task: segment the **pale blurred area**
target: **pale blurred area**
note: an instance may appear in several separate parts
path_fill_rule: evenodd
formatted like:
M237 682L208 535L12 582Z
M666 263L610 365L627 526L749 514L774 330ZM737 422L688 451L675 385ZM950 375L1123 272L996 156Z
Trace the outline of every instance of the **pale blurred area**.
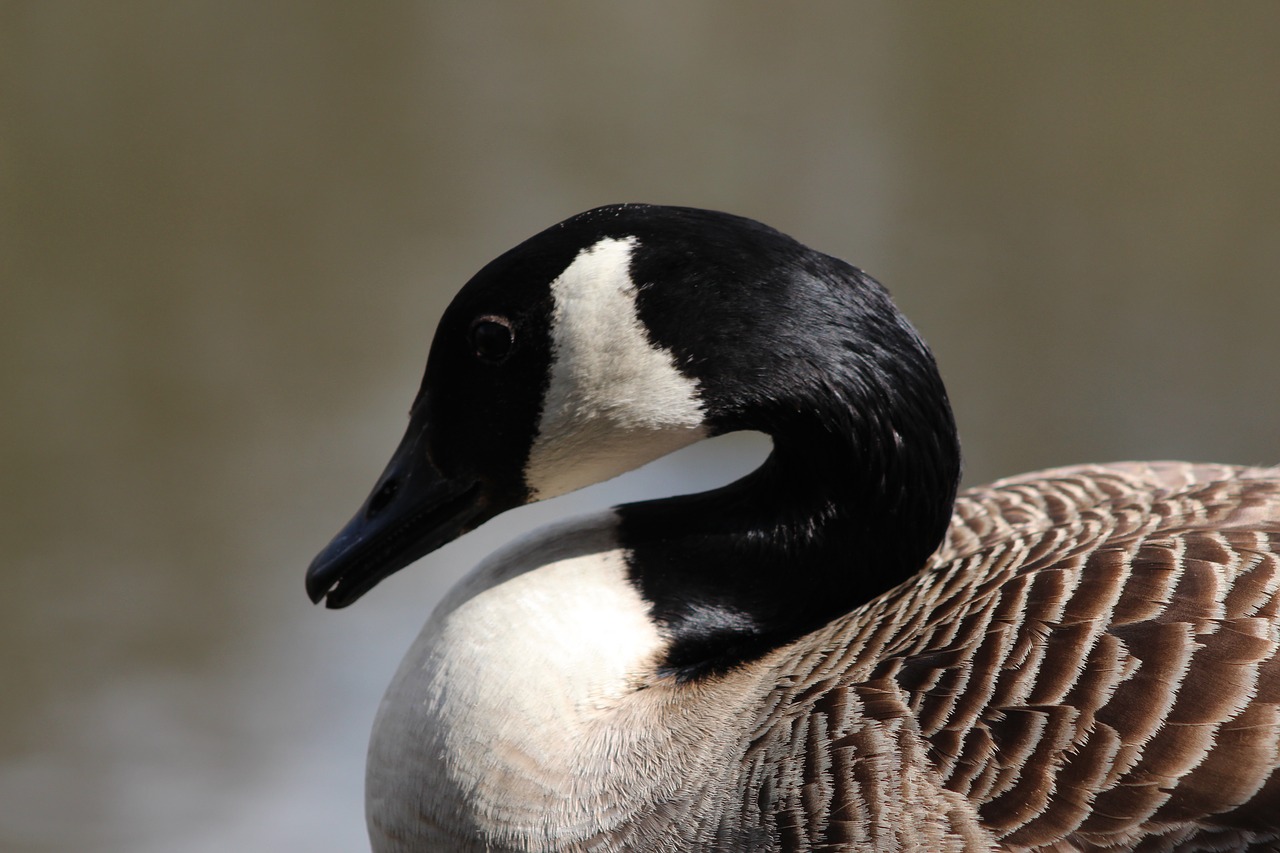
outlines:
M1245 463L1280 462L1280 4L669 3L435 4L40 2L0 2L0 484L0 851L343 851L364 849L362 782L365 741L383 687L444 585L515 530L591 505L720 483L758 457L761 443L728 443L492 525L388 581L346 612L312 608L302 591L305 565L361 502L399 436L440 310L480 265L533 232L591 205L626 200L687 204L749 214L861 266L885 282L937 351L960 420L970 482L1068 462L1170 457Z

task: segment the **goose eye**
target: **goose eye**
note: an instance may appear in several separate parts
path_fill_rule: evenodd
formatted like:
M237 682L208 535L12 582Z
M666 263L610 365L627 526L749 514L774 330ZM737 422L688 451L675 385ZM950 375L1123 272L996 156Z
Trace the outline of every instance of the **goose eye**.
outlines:
M469 332L469 338L474 354L480 361L491 364L501 363L509 354L514 342L514 332L508 319L494 316L485 316L474 321Z

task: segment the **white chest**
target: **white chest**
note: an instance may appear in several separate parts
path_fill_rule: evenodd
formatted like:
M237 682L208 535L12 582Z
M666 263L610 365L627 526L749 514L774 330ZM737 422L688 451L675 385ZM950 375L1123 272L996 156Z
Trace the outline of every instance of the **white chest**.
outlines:
M687 779L688 763L704 763L706 753L724 748L700 728L724 728L707 718L694 727L681 717L670 686L654 682L653 665L665 643L644 602L626 578L622 553L613 537L614 518L612 514L543 531L487 560L455 589L435 613L407 655L382 703L372 736L367 777L367 808L375 850L404 850L480 837L495 848L537 849L563 847L606 831L666 796ZM654 772L655 755L663 768Z

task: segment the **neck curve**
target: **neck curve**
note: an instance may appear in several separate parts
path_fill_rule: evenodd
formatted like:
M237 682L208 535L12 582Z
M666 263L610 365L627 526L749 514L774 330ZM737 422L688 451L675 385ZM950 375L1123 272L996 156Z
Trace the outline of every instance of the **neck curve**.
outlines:
M670 643L662 670L684 681L720 673L767 653L874 599L917 573L942 540L951 513L960 472L959 448L952 413L931 355L921 346L905 363L911 375L891 375L880 387L830 388L804 408L738 413L717 425L716 432L745 428L768 432L775 448L759 469L730 485L709 492L626 505L619 509L621 541L629 555L630 578L649 602Z

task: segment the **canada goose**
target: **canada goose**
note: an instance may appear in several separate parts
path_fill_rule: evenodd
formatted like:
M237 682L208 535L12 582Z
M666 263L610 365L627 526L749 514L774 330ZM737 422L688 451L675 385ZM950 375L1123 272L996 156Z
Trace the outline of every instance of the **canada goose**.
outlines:
M442 317L405 436L365 505L308 569L308 595L343 608L399 569L509 508L604 480L707 436L748 429L769 434L774 450L757 471L716 491L633 504L541 531L484 561L436 609L395 676L374 725L367 770L367 818L375 851L466 850L1053 850L1278 850L1280 833L1280 470L1169 463L1082 466L1031 474L956 495L961 460L951 410L931 353L882 288L863 272L748 219L693 209L624 204L589 211L546 230L486 265L461 291Z

